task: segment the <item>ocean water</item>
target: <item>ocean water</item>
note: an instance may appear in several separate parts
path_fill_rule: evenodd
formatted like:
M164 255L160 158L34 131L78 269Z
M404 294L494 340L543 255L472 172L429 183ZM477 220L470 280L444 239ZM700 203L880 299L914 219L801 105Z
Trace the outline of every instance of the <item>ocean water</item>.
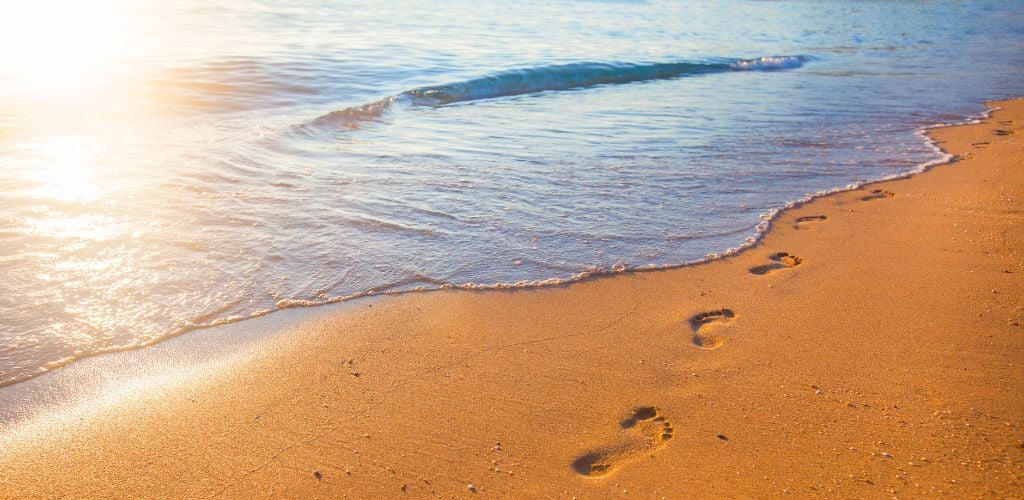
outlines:
M370 293L471 284L509 286L569 279L600 271L676 265L742 246L755 238L774 209L809 195L908 171L942 156L917 133L925 125L966 120L983 112L982 100L1024 95L1024 3L1015 0L962 2L716 1L280 1L189 0L158 2L41 0L0 6L0 385L14 383L88 355L145 346L187 330Z

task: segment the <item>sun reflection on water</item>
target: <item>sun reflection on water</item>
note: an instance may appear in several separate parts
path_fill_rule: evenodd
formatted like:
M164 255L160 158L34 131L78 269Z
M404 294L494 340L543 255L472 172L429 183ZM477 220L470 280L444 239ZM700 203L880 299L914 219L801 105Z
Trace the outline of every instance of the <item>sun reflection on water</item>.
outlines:
M62 136L49 138L32 144L29 148L41 157L41 164L30 173L31 179L38 187L32 192L37 197L69 202L90 202L99 199L102 192L95 179L97 171L96 157L98 150L97 144L90 138L82 136Z
M32 250L22 253L24 264L17 278L31 292L25 301L46 314L33 325L32 334L46 338L59 345L85 345L101 349L112 341L115 334L123 331L137 312L124 304L132 290L131 242L138 234L128 216L120 206L110 182L117 181L104 170L112 168L101 156L108 144L90 135L52 135L21 144L16 150L23 153L21 162L13 164L10 175L24 183L24 194L32 207L7 220L17 222L11 227L12 243ZM66 363L71 357L63 357L44 365L50 368Z

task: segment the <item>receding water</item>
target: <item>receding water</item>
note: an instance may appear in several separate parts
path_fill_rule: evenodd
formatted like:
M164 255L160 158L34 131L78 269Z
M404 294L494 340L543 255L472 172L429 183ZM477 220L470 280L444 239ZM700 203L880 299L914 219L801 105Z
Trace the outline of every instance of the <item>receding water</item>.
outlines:
M145 345L184 330L365 292L461 284L509 284L568 278L591 270L680 264L744 244L771 210L808 194L911 170L938 155L914 132L924 125L965 119L984 110L979 101L1024 94L1024 5L1019 2L637 1L288 1L183 0L176 2L38 2L0 7L0 260L0 384L18 381L84 355Z

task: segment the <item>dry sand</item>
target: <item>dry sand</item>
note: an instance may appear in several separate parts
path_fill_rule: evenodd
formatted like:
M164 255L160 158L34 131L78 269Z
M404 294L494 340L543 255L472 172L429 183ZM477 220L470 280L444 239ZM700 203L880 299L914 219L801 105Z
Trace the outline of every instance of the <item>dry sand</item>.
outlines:
M300 328L281 334L245 361L138 393L83 415L15 428L0 453L0 496L254 496L633 497L648 498L839 495L845 497L918 496L940 492L950 496L1024 497L1024 219L1024 100L994 103L1004 109L982 124L932 130L931 135L960 159L909 179L884 182L818 199L780 214L762 243L740 254L706 264L665 271L621 274L561 287L497 292L444 291L356 301L341 311L326 311Z

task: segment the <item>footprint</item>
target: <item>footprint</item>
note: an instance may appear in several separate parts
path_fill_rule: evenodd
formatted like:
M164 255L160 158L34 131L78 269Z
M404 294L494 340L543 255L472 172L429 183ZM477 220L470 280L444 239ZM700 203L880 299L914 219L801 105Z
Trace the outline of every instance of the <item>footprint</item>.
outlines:
M974 146L974 147L979 149L983 149L989 145L989 142L985 141L981 141L979 142L975 142L970 145Z
M870 201L880 199L889 198L895 196L894 192L879 189L871 190L869 194L861 198L862 201Z
M775 262L773 263L754 267L749 270L752 274L759 275L764 275L779 270L794 267L799 265L803 262L801 258L790 254L786 252L779 252L772 255L768 258Z
M694 332L693 344L704 349L715 349L723 345L723 340L715 333L720 327L732 322L735 315L732 310L724 308L719 310L700 313L690 318L689 322Z
M666 442L672 439L674 432L672 425L661 416L657 408L649 406L634 409L630 416L620 422L619 426L628 436L623 442L591 451L580 456L570 465L578 474L589 477L602 477L612 472L623 463L638 458L664 446Z
M797 229L809 230L811 228L807 226L812 225L817 222L821 222L827 220L827 216L823 215L815 215L811 216L807 216L796 218L794 226Z
M1015 132L1011 131L1000 129L996 129L995 131L994 129L994 134L998 136L1005 136L1010 135L1014 133Z

